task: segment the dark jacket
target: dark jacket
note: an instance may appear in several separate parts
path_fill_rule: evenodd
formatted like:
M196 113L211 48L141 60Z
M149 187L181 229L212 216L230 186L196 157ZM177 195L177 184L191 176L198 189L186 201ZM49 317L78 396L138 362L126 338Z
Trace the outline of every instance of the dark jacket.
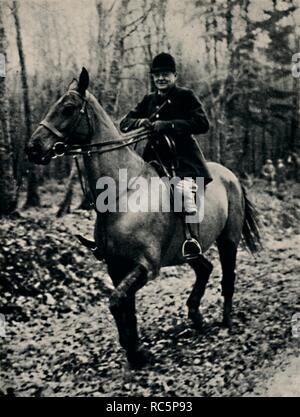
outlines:
M201 150L196 140L191 134L202 134L207 132L209 128L209 123L200 101L191 90L174 86L166 96L160 96L157 92L146 95L140 103L122 119L120 126L121 132L127 132L137 127L137 119L148 118L156 111L166 99L170 99L170 103L166 104L155 118L157 120L170 121L168 128L165 134L172 138L175 142L177 157L177 163L176 174L180 177L202 177L206 178L206 182L210 182L211 177ZM169 165L170 153L166 147L164 141L160 140L157 149L161 159L166 165ZM143 158L147 161L156 159L151 149L150 140L144 151Z

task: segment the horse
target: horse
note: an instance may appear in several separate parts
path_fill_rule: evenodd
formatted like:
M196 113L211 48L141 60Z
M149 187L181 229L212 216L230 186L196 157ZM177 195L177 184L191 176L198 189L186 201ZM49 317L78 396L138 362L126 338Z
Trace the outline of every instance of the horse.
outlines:
M162 267L179 265L183 263L181 250L185 235L182 217L173 211L143 212L97 212L94 234L94 240L98 253L98 259L102 259L106 262L108 273L114 286L109 300L109 306L117 326L120 345L124 348L130 367L138 368L148 363L152 356L143 345L138 334L135 301L136 292L150 280L158 276ZM85 172L89 187L95 199L99 193L97 189L97 180L105 176L110 176L118 185L120 169L127 169L129 179L140 176L149 181L154 177L158 177L157 170L143 159L131 146L124 146L124 140L111 119L92 93L88 91L89 75L86 69L82 68L78 81L74 78L67 90L50 109L33 134L26 148L26 152L30 161L36 164L48 164L57 153L63 154L72 149L83 150L88 148L90 152L82 152ZM237 249L242 237L248 249L254 254L260 247L260 235L256 209L247 197L246 192L233 172L218 163L210 162L208 164L213 180L205 189L205 215L197 232L197 239L200 243L203 255L216 241L222 268L221 288L224 299L223 312L223 325L230 328L232 324L232 303L234 291ZM188 317L192 325L201 331L203 327L203 318L199 309L212 268L211 262L206 263L199 257L188 262L196 274L196 280L187 301ZM161 199L169 199L169 192L163 184ZM104 149L91 153L91 149L99 145ZM129 198L132 191L127 190Z

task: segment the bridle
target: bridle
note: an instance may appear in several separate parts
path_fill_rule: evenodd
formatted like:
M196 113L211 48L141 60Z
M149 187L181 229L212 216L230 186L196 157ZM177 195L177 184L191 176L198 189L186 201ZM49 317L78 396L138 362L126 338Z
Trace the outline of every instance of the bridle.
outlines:
M77 156L86 155L90 157L94 154L100 154L113 151L121 148L135 144L143 140L149 139L151 136L151 132L143 127L125 135L121 138L98 143L71 144L72 138L84 115L87 117L88 127L88 133L85 140L90 140L93 133L91 125L90 114L88 113L89 97L89 93L86 91L84 98L80 93L75 90L70 90L68 94L74 94L83 100L82 105L77 118L72 127L71 131L64 133L59 130L51 123L45 119L44 119L38 124L46 129L58 139L43 158L45 160L50 157L52 159L64 156L73 156L77 169L81 187L83 194L88 201L91 207L95 208L95 197L90 189L92 200L89 196L89 192L87 186L88 182L85 170L81 170Z
M98 143L89 143L76 144L72 143L72 138L84 115L87 117L88 127L88 133L85 140L90 140L93 133L90 117L88 110L89 102L89 92L85 91L85 96L82 96L77 90L69 90L68 94L73 94L80 97L82 100L82 105L77 118L72 127L71 131L64 133L59 130L51 123L45 119L42 120L39 125L46 129L58 139L43 158L45 160L50 157L52 159L64 156L73 156L77 168L81 186L84 195L87 196L88 192L84 184L83 178L85 176L85 169L82 174L77 156L86 155L90 157L94 154L101 154L114 151L115 150L132 145L144 140L150 140L153 136L153 132L143 127L136 129L133 131L126 134L123 134L121 138L106 141ZM171 103L170 99L166 99L162 104L149 118L149 120L153 120L166 105ZM91 206L95 207L95 203L92 201Z
M54 159L58 157L67 156L86 155L90 156L95 153L100 154L113 151L139 142L147 139L151 136L151 132L143 127L124 135L120 138L98 143L71 144L72 138L84 115L87 117L89 131L86 138L87 140L91 138L93 131L91 124L90 116L88 112L89 94L87 90L84 97L78 92L75 90L70 90L68 94L73 94L79 96L83 102L78 117L72 127L71 131L64 133L59 130L51 123L44 118L39 124L53 134L53 135L60 140L56 142L44 157L44 159L50 156ZM111 145L111 147L107 149L104 148Z
M68 94L74 94L82 99L82 105L77 118L70 131L66 133L62 132L51 123L44 118L39 124L51 133L58 139L42 159L45 160L50 157L52 159L64 156L73 156L77 169L81 187L83 194L92 208L96 210L95 205L95 197L93 192L87 184L89 184L85 170L82 171L77 156L86 155L90 157L94 154L102 154L135 144L141 141L152 139L154 133L147 129L142 127L123 135L121 138L106 141L99 143L95 143L71 144L72 136L82 120L82 116L86 116L88 124L88 133L85 140L90 140L93 133L90 117L88 110L90 93L86 91L84 96L75 90L69 90ZM150 121L157 117L160 111L167 105L171 103L171 99L166 99L149 118ZM169 176L168 172L164 169L166 175ZM93 196L91 200L89 193ZM155 149L152 143L151 148Z

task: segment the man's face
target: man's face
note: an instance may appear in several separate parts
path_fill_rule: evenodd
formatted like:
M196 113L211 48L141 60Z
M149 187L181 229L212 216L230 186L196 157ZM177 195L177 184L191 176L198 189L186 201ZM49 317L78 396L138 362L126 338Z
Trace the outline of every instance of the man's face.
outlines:
M177 77L176 73L170 72L158 72L153 74L153 78L155 86L156 87L158 91L163 93L168 91L170 88L174 86L176 81Z

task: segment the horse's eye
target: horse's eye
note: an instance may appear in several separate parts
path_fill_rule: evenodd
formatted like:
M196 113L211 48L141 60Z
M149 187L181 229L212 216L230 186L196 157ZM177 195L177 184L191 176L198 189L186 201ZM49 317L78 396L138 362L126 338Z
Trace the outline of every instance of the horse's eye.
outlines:
M63 115L66 116L72 116L75 110L76 109L72 106L69 106L65 107L62 111Z

